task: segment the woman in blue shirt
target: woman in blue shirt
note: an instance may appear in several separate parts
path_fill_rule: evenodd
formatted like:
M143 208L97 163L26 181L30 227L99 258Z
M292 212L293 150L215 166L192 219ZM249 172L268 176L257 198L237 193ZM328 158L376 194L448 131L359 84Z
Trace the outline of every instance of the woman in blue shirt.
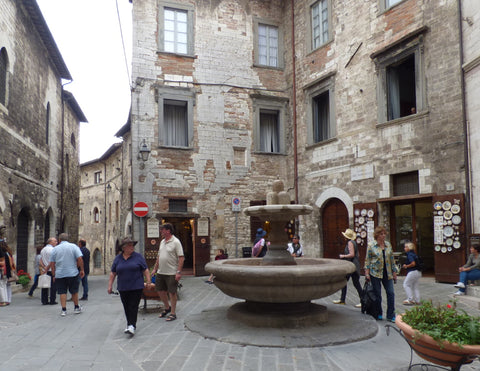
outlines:
M137 242L127 237L123 239L120 247L122 252L116 256L112 264L108 287L108 293L111 294L114 280L118 277L117 287L120 295L127 321L127 327L124 332L134 336L136 326L138 309L142 294L145 285L151 285L151 276L144 257L140 254L134 251L134 247Z
M422 275L417 265L417 256L415 252L415 245L411 242L406 242L404 246L404 250L406 253L406 263L401 267L407 270L407 275L404 281L403 285L407 298L407 299L403 301L403 305L410 305L419 304L420 300L419 281Z

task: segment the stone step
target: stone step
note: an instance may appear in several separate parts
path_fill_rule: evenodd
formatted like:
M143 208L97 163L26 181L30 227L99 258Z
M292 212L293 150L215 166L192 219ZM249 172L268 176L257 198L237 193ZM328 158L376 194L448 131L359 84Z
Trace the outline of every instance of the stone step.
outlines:
M470 296L471 295L466 295L464 296L455 296L455 298L457 301L462 303L468 306L476 309L480 309L480 297Z
M469 296L480 298L480 286L476 285L471 286L470 284L466 289L466 295Z

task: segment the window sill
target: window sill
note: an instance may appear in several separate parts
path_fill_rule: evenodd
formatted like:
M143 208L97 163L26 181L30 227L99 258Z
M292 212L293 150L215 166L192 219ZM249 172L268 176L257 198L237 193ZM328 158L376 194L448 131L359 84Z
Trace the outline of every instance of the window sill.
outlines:
M190 59L196 59L197 57L196 55L190 54L183 54L171 52L169 52L158 50L156 53L158 54L172 56L176 57L180 57Z
M163 145L159 145L158 148L161 149L166 149L181 150L185 150L187 151L195 149L193 147L189 147L173 146Z
M283 156L287 155L285 153L275 152L266 152L258 151L254 151L253 154L258 155L268 155L279 156Z
M338 141L337 137L335 137L319 142L315 143L311 143L307 144L306 149L308 150L323 146Z
M388 126L402 124L411 121L415 121L423 118L429 115L429 112L430 111L426 110L421 112L396 119L380 123L377 123L376 128L380 128Z
M333 42L334 38L327 40L325 43L313 49L311 49L308 51L306 56L308 57L312 54L313 54L318 51L324 48L329 45L329 44Z
M273 66L263 65L256 63L254 63L253 66L255 68L267 69L271 70L284 71L284 67L277 67Z

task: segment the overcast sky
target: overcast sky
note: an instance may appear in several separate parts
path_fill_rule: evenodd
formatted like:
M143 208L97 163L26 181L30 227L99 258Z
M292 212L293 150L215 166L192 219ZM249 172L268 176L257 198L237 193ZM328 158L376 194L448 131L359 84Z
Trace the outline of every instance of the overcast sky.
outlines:
M123 50L119 22L117 14L117 3L119 12L128 63L128 69L131 74L131 5L129 0L37 0L46 21L74 81L64 87L72 92L88 121L80 126L80 163L99 158L115 142L121 141L113 135L127 122L130 103L130 78L127 73L127 67Z

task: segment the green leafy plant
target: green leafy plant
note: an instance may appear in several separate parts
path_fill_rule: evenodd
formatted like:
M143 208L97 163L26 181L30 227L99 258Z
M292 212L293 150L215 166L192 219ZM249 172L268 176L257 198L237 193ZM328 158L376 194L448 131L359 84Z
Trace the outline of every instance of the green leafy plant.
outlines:
M18 278L18 282L24 286L28 285L30 282L31 281L31 277L29 273L22 270L20 270L17 272Z
M418 336L422 333L430 336L440 344L444 341L461 345L469 345L480 344L480 317L471 316L462 310L457 310L455 300L452 304L442 305L435 305L430 301L424 301L419 305L414 307L401 316L403 321L417 331Z

